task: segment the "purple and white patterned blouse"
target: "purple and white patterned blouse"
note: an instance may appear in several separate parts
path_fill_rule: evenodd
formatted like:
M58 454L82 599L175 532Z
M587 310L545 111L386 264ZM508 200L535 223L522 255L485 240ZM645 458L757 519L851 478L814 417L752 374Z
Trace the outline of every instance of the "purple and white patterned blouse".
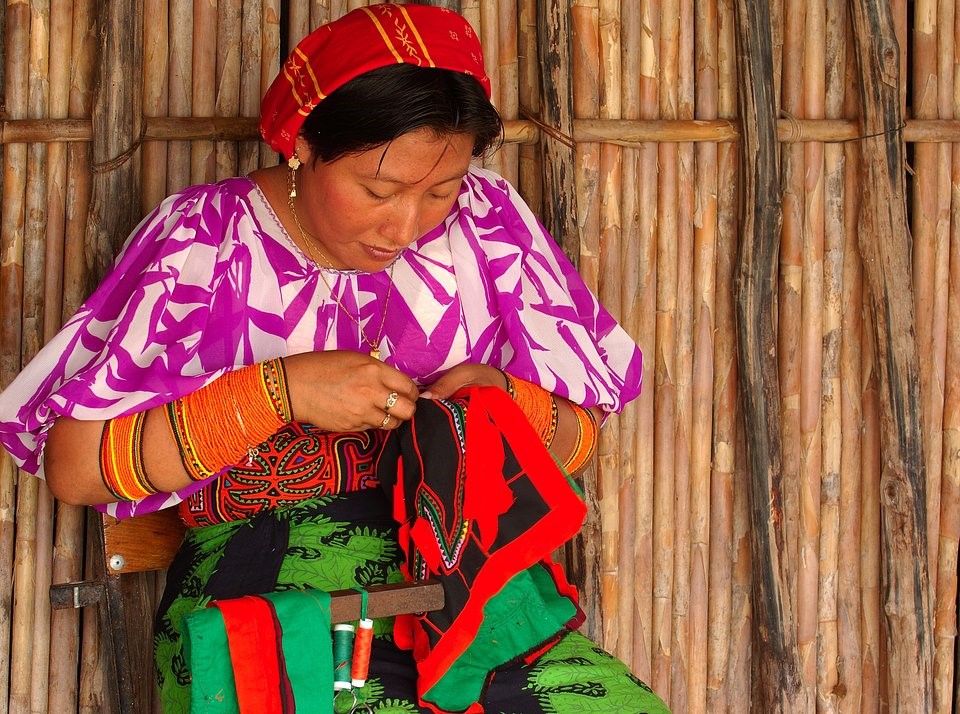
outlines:
M641 359L640 349L599 303L514 189L498 175L473 166L464 180L458 200L444 222L404 251L393 267L394 289L382 322L389 272L325 271L326 284L317 266L295 246L256 184L246 177L187 188L167 198L138 225L97 290L0 396L0 442L26 471L43 476L42 450L47 431L58 415L97 420L116 417L164 404L193 391L231 369L267 359L313 350L369 350L357 325L331 298L328 282L345 309L358 316L368 335L376 335L383 321L382 359L424 386L461 362L489 363L580 404L617 412L640 393ZM173 505L202 484L194 484L173 494L155 494L137 503L109 504L107 512L124 517Z

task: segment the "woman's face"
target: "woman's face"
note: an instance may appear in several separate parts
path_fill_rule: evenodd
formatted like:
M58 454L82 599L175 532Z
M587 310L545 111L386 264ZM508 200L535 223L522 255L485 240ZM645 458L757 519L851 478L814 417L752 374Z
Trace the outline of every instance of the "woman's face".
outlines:
M473 136L462 134L438 136L428 129L420 129L403 135L386 145L356 154L349 154L329 162L313 162L307 141L298 137L297 150L302 163L297 208L300 221L315 240L316 246L335 268L376 272L386 267L411 243L438 225L448 214L457 198L462 181L472 158Z

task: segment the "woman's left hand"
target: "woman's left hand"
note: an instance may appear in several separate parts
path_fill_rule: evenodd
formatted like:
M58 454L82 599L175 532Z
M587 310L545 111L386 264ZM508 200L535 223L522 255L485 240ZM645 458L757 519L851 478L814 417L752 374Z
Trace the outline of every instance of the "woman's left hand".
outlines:
M464 363L453 368L432 384L427 386L420 396L429 399L447 399L464 387L475 386L496 386L502 389L506 390L506 382L501 370L488 365L469 363Z

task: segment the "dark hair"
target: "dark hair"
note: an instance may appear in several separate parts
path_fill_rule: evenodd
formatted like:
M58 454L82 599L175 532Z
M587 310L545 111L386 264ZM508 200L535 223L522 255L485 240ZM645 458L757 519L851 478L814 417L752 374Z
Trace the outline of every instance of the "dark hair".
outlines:
M315 157L324 161L331 161L344 155L365 151L389 142L410 131L425 128L431 129L438 134L471 134L474 138L473 156L478 157L502 140L503 125L498 112L487 98L482 86L475 78L457 71L435 68L424 68L405 63L380 67L360 75L338 88L316 106L304 121L300 133L307 141Z

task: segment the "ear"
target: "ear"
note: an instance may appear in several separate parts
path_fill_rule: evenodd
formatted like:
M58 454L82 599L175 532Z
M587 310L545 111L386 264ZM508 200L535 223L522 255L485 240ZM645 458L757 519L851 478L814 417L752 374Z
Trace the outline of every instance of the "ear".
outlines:
M312 164L312 151L308 142L302 135L298 135L294 144L294 148L296 155L303 164Z

